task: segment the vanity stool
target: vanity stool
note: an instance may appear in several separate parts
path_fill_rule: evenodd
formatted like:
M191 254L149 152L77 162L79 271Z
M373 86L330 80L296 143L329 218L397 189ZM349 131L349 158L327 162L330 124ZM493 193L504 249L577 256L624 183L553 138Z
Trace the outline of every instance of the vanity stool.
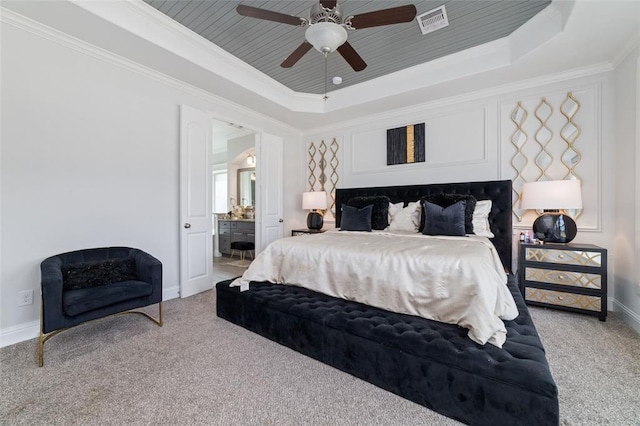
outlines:
M249 251L253 260L254 256L255 245L253 242L245 241L236 241L230 243L231 253L230 257L233 258L235 252L237 249L240 253L240 261L244 263L245 257L245 251Z

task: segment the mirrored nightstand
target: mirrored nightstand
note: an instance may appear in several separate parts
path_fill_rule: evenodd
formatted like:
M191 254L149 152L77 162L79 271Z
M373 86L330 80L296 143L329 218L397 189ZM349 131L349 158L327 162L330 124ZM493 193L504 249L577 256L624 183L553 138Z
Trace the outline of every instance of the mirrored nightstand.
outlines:
M607 249L591 244L528 244L524 243L520 245L519 262L519 286L527 304L584 313L598 316L601 321L605 321L607 313Z

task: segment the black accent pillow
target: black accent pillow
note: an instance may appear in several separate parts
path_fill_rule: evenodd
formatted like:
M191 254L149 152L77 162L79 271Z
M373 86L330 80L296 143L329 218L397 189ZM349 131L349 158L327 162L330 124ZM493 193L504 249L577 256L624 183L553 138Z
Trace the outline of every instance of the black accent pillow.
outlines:
M362 208L359 208L347 205L342 206L341 226L341 230L350 231L371 231L372 228L371 223L371 218L373 207L373 203Z
M63 290L70 290L100 286L125 281L137 279L136 265L135 258L132 257L128 258L124 258L64 266L62 267L63 285Z
M383 230L389 226L388 219L388 212L390 199L386 196L357 196L359 197L354 197L348 200L346 204L353 207L362 208L373 204L373 208L371 216L371 228L375 230Z
M443 207L426 201L422 201L423 209L423 215L425 219L423 234L430 235L465 236L465 215L466 201L462 200L447 207Z
M447 207L461 201L466 201L465 214L465 232L468 234L473 234L473 214L477 201L473 195L465 194L460 194L445 193L441 194L433 194L421 199L442 207ZM425 223L423 214L421 218L419 230L421 233Z

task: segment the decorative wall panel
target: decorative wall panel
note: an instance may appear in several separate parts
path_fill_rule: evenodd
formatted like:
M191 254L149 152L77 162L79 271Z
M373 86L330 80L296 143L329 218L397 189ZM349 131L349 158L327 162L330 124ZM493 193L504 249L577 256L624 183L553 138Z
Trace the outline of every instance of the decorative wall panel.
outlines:
M553 137L553 132L547 124L553 113L553 107L547 102L546 98L543 97L534 112L536 117L540 124L538 129L535 134L535 139L540 149L539 153L535 156L535 163L540 170L540 174L536 180L539 181L544 181L553 180L547 175L547 171L553 162L554 160L547 148Z
M319 143L315 142L308 143L307 150L307 191L326 191L328 198L328 213L331 218L335 217L335 190L339 181L339 168L340 164L339 157L339 143L337 138L333 137L329 146L322 138Z
M600 229L600 200L599 105L599 86L595 86L557 93L548 93L543 96L522 99L502 105L501 115L511 118L502 127L503 139L508 138L505 164L509 164L512 171L508 177L513 180L513 213L518 222L531 223L536 216L519 208L522 183L544 180L580 179L582 184L583 206L593 206L587 217L582 217L578 224L581 229ZM576 219L583 214L585 210L568 210L567 214ZM586 150L591 154L587 162L581 153ZM595 171L589 174L579 173L582 169ZM529 117L529 112L533 112L534 118ZM583 131L588 127L588 134Z
M581 179L576 173L575 169L582 158L582 154L574 145L581 132L580 128L573 120L579 110L581 105L573 96L570 91L560 107L560 111L567 121L560 132L560 135L567 145L566 149L561 156L562 163L567 167L568 171L563 179ZM583 211L580 209L571 209L566 212L576 220Z
M528 134L523 130L523 125L528 118L528 114L527 110L523 108L521 102L518 102L512 113L510 118L516 127L512 135L510 140L516 150L516 152L511 159L510 163L516 174L512 179L513 200L512 209L518 220L522 220L522 216L525 211L519 208L522 186L525 182L522 172L527 165L528 161L527 157L523 154L523 150L528 140Z

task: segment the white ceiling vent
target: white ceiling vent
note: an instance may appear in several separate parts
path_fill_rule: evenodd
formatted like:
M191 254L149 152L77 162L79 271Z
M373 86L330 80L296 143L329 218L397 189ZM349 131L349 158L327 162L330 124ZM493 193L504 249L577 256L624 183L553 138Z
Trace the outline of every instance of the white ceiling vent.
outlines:
M445 5L441 5L443 6L438 7L416 17L423 35L432 32L449 25Z

